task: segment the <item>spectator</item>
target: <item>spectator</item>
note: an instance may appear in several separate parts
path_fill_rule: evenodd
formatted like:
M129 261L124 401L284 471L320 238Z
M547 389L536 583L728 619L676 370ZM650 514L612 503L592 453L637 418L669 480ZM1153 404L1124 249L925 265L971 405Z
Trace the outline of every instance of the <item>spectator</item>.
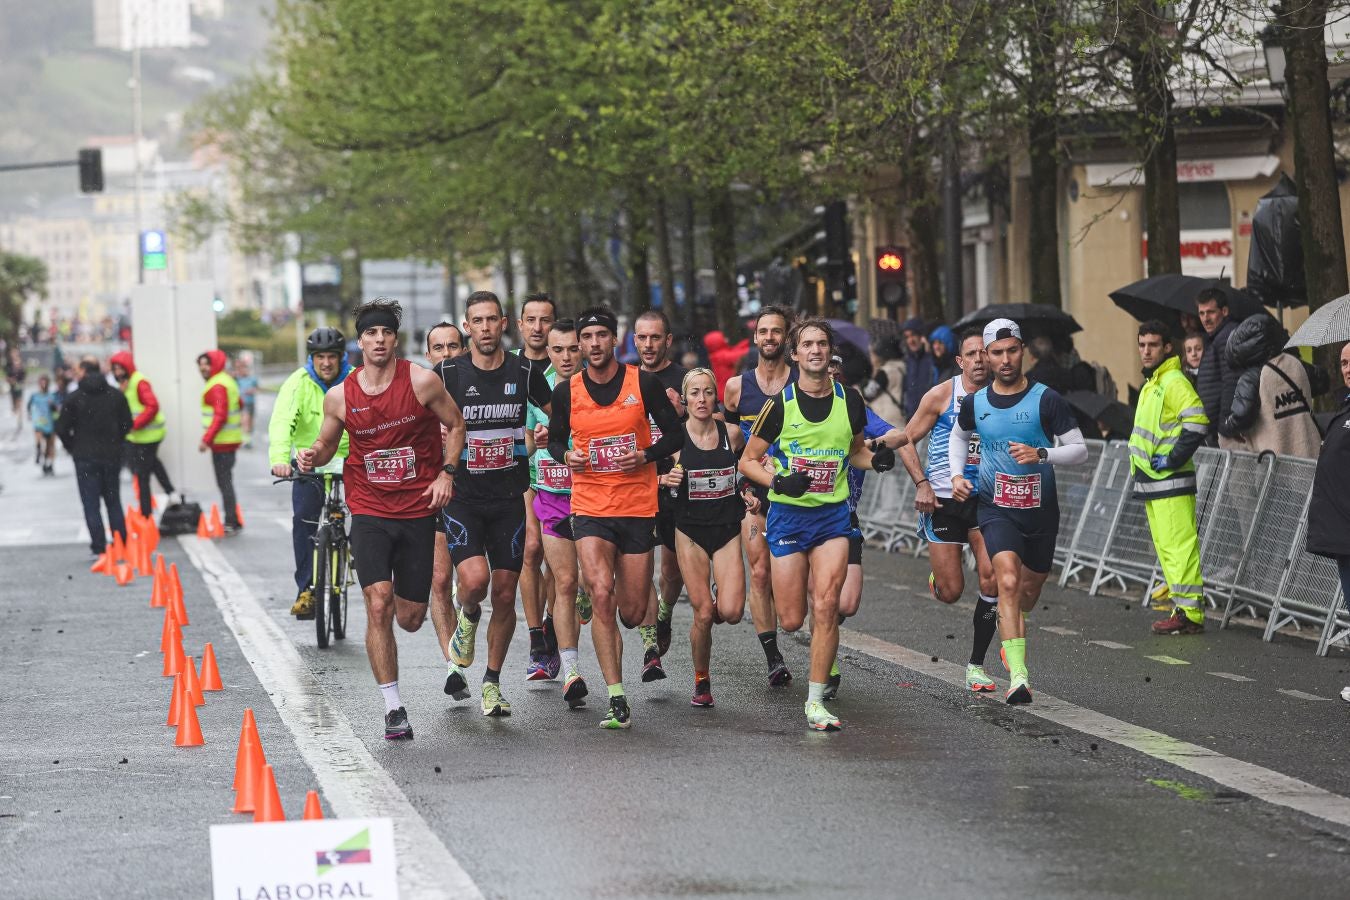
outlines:
M958 370L953 349L957 344L955 336L951 329L945 325L940 325L931 331L928 338L929 346L935 369L935 384L948 380L958 374Z
M201 413L204 432L199 445L199 452L211 452L214 472L222 497L225 533L232 536L241 529L232 475L238 450L243 438L241 426L242 401L235 379L225 371L226 353L215 348L202 354L197 359L198 369L205 382L201 397Z
M82 373L78 388L63 402L55 431L74 462L79 492L90 537L90 551L97 557L106 551L106 534L99 503L105 504L111 531L126 540L126 528L120 500L119 474L121 466L124 438L131 429L132 417L125 396L110 386L96 359L88 356L79 362Z
M1238 374L1229 367L1225 349L1236 325L1228 316L1227 298L1221 290L1205 289L1197 297L1197 312L1206 335L1205 350L1196 375L1196 389L1203 403L1209 423L1220 427L1229 414ZM1218 444L1216 430L1211 428L1206 441L1211 447Z
M903 333L905 370L902 393L903 421L907 421L917 410L925 393L936 384L936 369L933 358L926 346L923 321L916 317L905 322L902 329Z
M894 337L873 336L871 351L873 375L864 385L862 393L872 411L883 420L893 423L906 423L901 396L906 370L899 346Z
M1275 319L1267 315L1257 315L1244 320L1233 329L1227 348L1228 366L1238 376L1229 413L1219 425L1221 447L1255 452L1272 451L1278 456L1316 457L1321 436L1311 411L1309 378L1301 360L1283 350L1288 335Z
M1062 396L1066 396L1075 389L1070 371L1061 363L1052 339L1045 335L1039 335L1027 341L1026 348L1036 362L1026 372L1028 377L1057 392Z
M719 329L708 333L704 338L704 344L708 351L709 363L715 377L718 397L720 402L725 383L736 371L737 364L749 349L749 340L745 339L735 345L730 345L725 335Z
M1338 567L1344 601L1350 610L1350 392L1343 397L1341 408L1332 419L1319 452L1308 511L1306 552L1334 559ZM1340 371L1345 388L1350 388L1350 343L1341 348ZM1350 686L1341 691L1342 698L1350 702Z
M1185 334L1183 346L1182 370L1194 386L1196 382L1200 364L1204 354L1205 346L1205 336L1203 332L1197 331L1192 331Z

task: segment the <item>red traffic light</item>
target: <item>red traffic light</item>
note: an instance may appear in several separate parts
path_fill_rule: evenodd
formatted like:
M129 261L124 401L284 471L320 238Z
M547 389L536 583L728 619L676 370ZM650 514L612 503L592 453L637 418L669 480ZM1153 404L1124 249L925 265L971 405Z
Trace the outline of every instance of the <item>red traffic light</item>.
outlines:
M877 257L876 264L877 268L883 272L892 273L899 273L904 269L905 263L904 256L902 252L895 250L884 250L879 253Z

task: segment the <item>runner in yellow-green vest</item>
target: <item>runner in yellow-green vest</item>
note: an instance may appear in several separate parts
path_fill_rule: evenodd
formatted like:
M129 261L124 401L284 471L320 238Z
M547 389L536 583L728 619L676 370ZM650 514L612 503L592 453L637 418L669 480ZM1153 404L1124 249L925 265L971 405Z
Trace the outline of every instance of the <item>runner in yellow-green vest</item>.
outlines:
M1151 625L1154 634L1198 634L1204 630L1204 592L1196 517L1197 476L1192 454L1203 444L1210 425L1201 400L1172 351L1171 338L1166 325L1154 319L1139 326L1138 347L1146 381L1140 392L1129 446L1135 498L1144 500L1154 546L1175 607L1172 615Z
M137 480L140 510L143 515L151 515L151 477L157 477L166 493L175 492L168 474L158 456L158 449L166 434L165 417L149 380L137 370L133 356L130 352L123 351L110 356L110 367L128 403L133 419L132 431L126 436L125 456L126 464Z
M216 480L222 495L222 511L225 531L228 536L240 530L237 502L232 477L236 455L243 438L241 425L242 403L237 383L225 370L227 358L222 350L209 350L200 355L197 359L199 371L205 382L201 398L203 434L199 446L200 452L211 452Z

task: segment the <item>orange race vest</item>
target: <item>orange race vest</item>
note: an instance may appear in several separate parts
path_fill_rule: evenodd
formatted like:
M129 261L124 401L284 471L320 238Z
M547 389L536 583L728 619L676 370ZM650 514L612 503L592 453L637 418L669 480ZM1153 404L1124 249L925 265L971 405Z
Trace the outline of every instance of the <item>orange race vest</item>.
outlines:
M657 475L655 463L646 464L631 472L621 472L609 462L612 457L634 449L641 450L651 446L651 431L639 386L639 368L626 364L620 394L612 406L599 406L592 399L583 382L583 372L578 372L570 378L570 422L574 448L589 455L585 471L572 473L572 511L576 514L601 517L653 517L657 515Z

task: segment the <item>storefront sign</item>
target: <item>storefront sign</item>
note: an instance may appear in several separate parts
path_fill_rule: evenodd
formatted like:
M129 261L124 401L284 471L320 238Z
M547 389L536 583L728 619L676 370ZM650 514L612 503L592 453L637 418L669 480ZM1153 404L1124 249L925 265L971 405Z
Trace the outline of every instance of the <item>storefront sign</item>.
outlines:
M1178 161L1177 178L1180 183L1223 181L1241 181L1270 176L1278 169L1279 161L1275 155L1228 157ZM1143 184L1143 175L1139 165L1131 162L1093 163L1086 166L1087 183L1094 187L1109 186L1123 187Z
M1233 275L1233 235L1231 229L1198 229L1181 231L1180 236L1180 250L1182 274L1206 278L1216 278L1222 275ZM1146 233L1141 243L1141 256L1147 258L1148 240Z

